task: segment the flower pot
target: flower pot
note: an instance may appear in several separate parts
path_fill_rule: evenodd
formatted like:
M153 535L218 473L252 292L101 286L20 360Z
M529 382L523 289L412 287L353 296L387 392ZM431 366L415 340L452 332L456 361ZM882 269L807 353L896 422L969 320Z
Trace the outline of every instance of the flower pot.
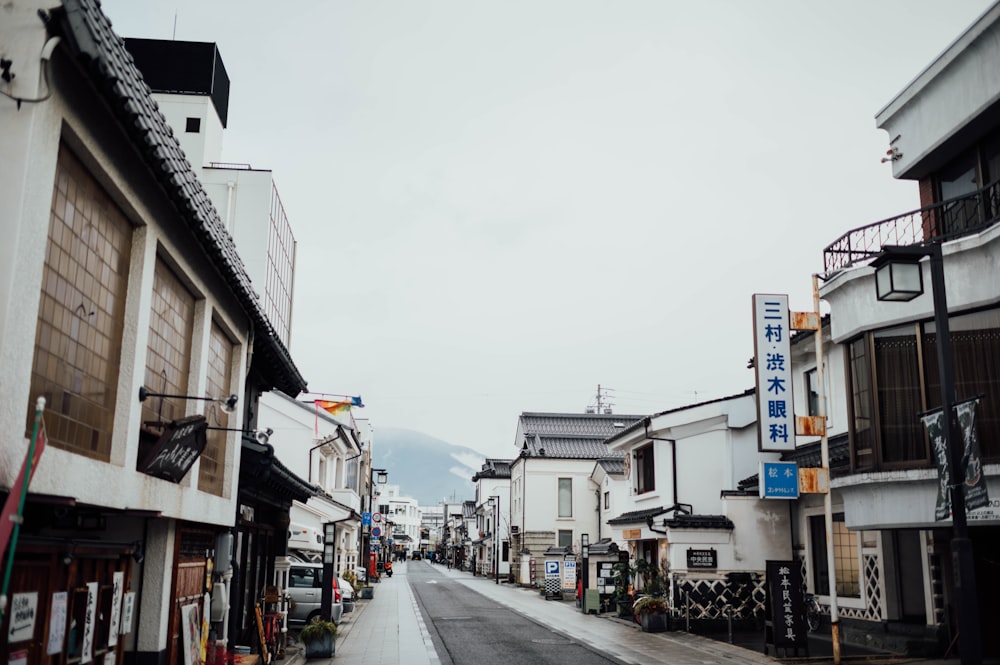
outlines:
M343 613L349 613L355 611L355 602L352 598L351 600L343 600Z
M665 613L651 613L647 612L640 615L641 624L641 631L652 633L659 632L666 632L668 623L668 615Z
M367 586L360 589L359 596L362 599L373 599L374 587Z
M335 653L335 636L328 633L323 636L305 643L305 655L306 659L327 658L333 657Z
M627 600L620 600L616 602L617 608L617 616L620 618L630 618L633 616L632 607L632 603Z

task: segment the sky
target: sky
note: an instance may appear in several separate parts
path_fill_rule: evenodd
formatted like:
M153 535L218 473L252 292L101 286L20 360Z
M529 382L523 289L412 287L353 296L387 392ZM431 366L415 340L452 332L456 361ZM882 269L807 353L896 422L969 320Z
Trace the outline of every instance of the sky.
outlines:
M305 3L252 0L102 0L104 10L120 36L216 42L232 83L222 160L271 169L298 243L291 354L312 392L363 396L365 407L354 412L378 428L409 428L494 457L513 457L518 414L524 411L582 412L601 395L616 413L644 415L741 392L754 385L751 297L755 293L787 293L795 311L812 310L811 275L823 271L822 250L847 230L920 207L915 183L894 181L884 157L890 137L875 127L874 116L992 3L983 0L704 1L479 0L341 0Z

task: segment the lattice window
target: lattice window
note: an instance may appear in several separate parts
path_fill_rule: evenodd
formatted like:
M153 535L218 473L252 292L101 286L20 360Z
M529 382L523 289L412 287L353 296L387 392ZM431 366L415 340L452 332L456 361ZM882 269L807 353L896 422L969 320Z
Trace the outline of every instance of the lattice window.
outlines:
M27 421L29 434L33 422L35 398L41 395L47 397L46 426L49 444L95 459L109 461L124 324L125 297L129 273L132 225L83 165L65 146L60 146L52 202L33 357Z
M233 352L235 345L217 324L213 323L210 334L207 379L207 390L210 395L224 397L230 393ZM222 429L210 429L207 433L206 446L200 458L199 476L198 489L220 496L223 496L226 451L229 432ZM229 415L213 404L209 423L212 427L229 428Z

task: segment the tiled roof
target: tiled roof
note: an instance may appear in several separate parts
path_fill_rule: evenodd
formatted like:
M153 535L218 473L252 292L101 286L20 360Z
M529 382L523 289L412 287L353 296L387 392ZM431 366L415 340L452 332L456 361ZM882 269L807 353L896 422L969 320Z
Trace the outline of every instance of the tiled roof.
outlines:
M472 477L472 481L476 483L479 479L486 478L511 478L511 466L512 460L506 459L495 459L487 458L482 466L482 469Z
M625 512L618 516L608 520L608 524L619 524L646 523L648 519L667 512L667 508L660 506L659 507L632 511Z
M849 471L850 461L849 436L845 433L830 438L828 444L831 476ZM782 461L797 461L800 468L816 468L821 467L821 442L817 441L798 447L794 450L782 454ZM739 490L751 490L759 487L759 477L757 473L738 482L737 486Z
M720 515L677 515L673 518L665 520L665 526L674 529L726 529L730 530L734 529L734 524L728 517Z
M70 54L83 68L179 214L204 256L229 286L252 322L255 333L254 356L264 364L266 378L277 388L290 395L296 395L306 389L306 383L268 320L232 239L184 154L120 37L113 32L110 21L102 12L97 0L64 0L63 6L52 11L45 21L50 32L61 37Z
M475 518L477 513L476 509L476 505L474 500L468 500L463 503L462 509L463 507L463 518L468 519Z
M526 435L574 435L591 437L604 440L644 418L640 415L542 413L523 412L520 417L522 431Z
M541 457L563 459L593 459L623 457L624 453L620 452L609 451L602 438L563 436L549 436L543 437L537 435L526 439L522 446L521 457Z
M625 470L624 457L618 458L606 458L597 460L597 464L603 468L605 472L609 474L624 475Z

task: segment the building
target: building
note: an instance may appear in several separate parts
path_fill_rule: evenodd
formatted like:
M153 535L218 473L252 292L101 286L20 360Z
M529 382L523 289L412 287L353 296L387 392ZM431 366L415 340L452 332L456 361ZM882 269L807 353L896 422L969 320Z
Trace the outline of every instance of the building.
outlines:
M296 400L274 390L262 397L260 407L260 422L274 431L272 438L276 456L290 469L315 488L316 492L305 502L294 502L290 510L289 549L318 556L323 553L323 524L335 523L334 570L339 573L353 570L363 563L360 555L361 541L361 506L360 485L362 441L357 430L339 421L312 403Z
M183 41L128 38L125 43L180 145L236 245L245 268L261 300L261 305L278 338L286 347L290 346L296 249L294 234L277 189L272 170L252 168L250 164L224 161L222 153L224 130L228 123L230 82L217 44Z
M476 562L475 573L508 579L511 569L510 542L510 490L511 460L486 458L480 471L472 476L476 494L475 501L477 512L478 538L473 539Z
M520 584L536 586L544 579L544 553L551 547L575 548L578 553L581 534L596 534L600 529L594 504L599 489L591 480L595 462L606 457L621 457L621 453L609 451L603 441L640 420L642 416L601 413L570 414L524 412L519 416L515 439L519 454L510 465L510 523L511 547L515 555L511 563L514 579Z
M643 561L668 579L673 608L684 605L694 619L720 619L725 602L719 602L727 590L730 573L750 573L762 578L767 560L791 558L790 521L787 503L760 499L755 492L738 491L740 481L757 472L760 460L779 460L776 453L759 453L758 445L756 391L752 388L744 393L656 413L631 425L605 441L609 451L623 456L625 495L614 500L623 512L607 520L604 532L635 562ZM739 615L751 615L755 607L751 594L743 596L744 606L734 608ZM639 578L635 585L642 589L647 581Z
M877 125L889 135L888 159L895 177L919 183L920 209L850 230L825 248L823 298L830 304L832 340L845 349L848 448L845 472L831 481L852 552L861 556L846 596L858 598L858 606L847 605L848 630L869 631L877 625L881 641L940 653L955 640L960 593L950 551L954 534L948 508L937 503L939 481L933 445L918 415L941 406L941 378L937 356L936 295L929 290L908 302L876 302L876 282L871 264L889 245L941 250L953 355L955 395L959 401L974 400L982 463L968 473L988 489L989 503L968 513L975 585L983 645L987 653L998 654L998 642L986 632L1000 621L1000 613L991 597L1000 580L994 554L1000 544L1000 386L995 369L1000 346L1000 292L996 254L1000 246L1000 187L1000 75L995 64L1000 57L1000 3L992 7L876 114ZM932 284L931 265L922 262L923 284ZM826 583L816 567L811 580L821 591Z
M273 579L274 546L284 547L288 505L312 491L256 441L258 396L274 388L295 395L307 387L283 343L274 333L231 238L120 41L95 1L71 0L58 4L21 0L6 5L0 36L14 76L0 101L5 140L0 143L0 214L8 238L0 251L0 357L5 365L0 397L3 422L26 424L5 428L0 445L0 485L10 495L33 436L36 398L44 396L44 450L34 467L14 554L10 593L17 602L34 603L38 617L50 617L54 597L67 599L58 655L45 655L44 621L0 647L0 658L25 649L28 663L78 661L180 662L184 631L202 611L205 593L212 594L212 611L205 618L223 644L247 638L258 583Z

